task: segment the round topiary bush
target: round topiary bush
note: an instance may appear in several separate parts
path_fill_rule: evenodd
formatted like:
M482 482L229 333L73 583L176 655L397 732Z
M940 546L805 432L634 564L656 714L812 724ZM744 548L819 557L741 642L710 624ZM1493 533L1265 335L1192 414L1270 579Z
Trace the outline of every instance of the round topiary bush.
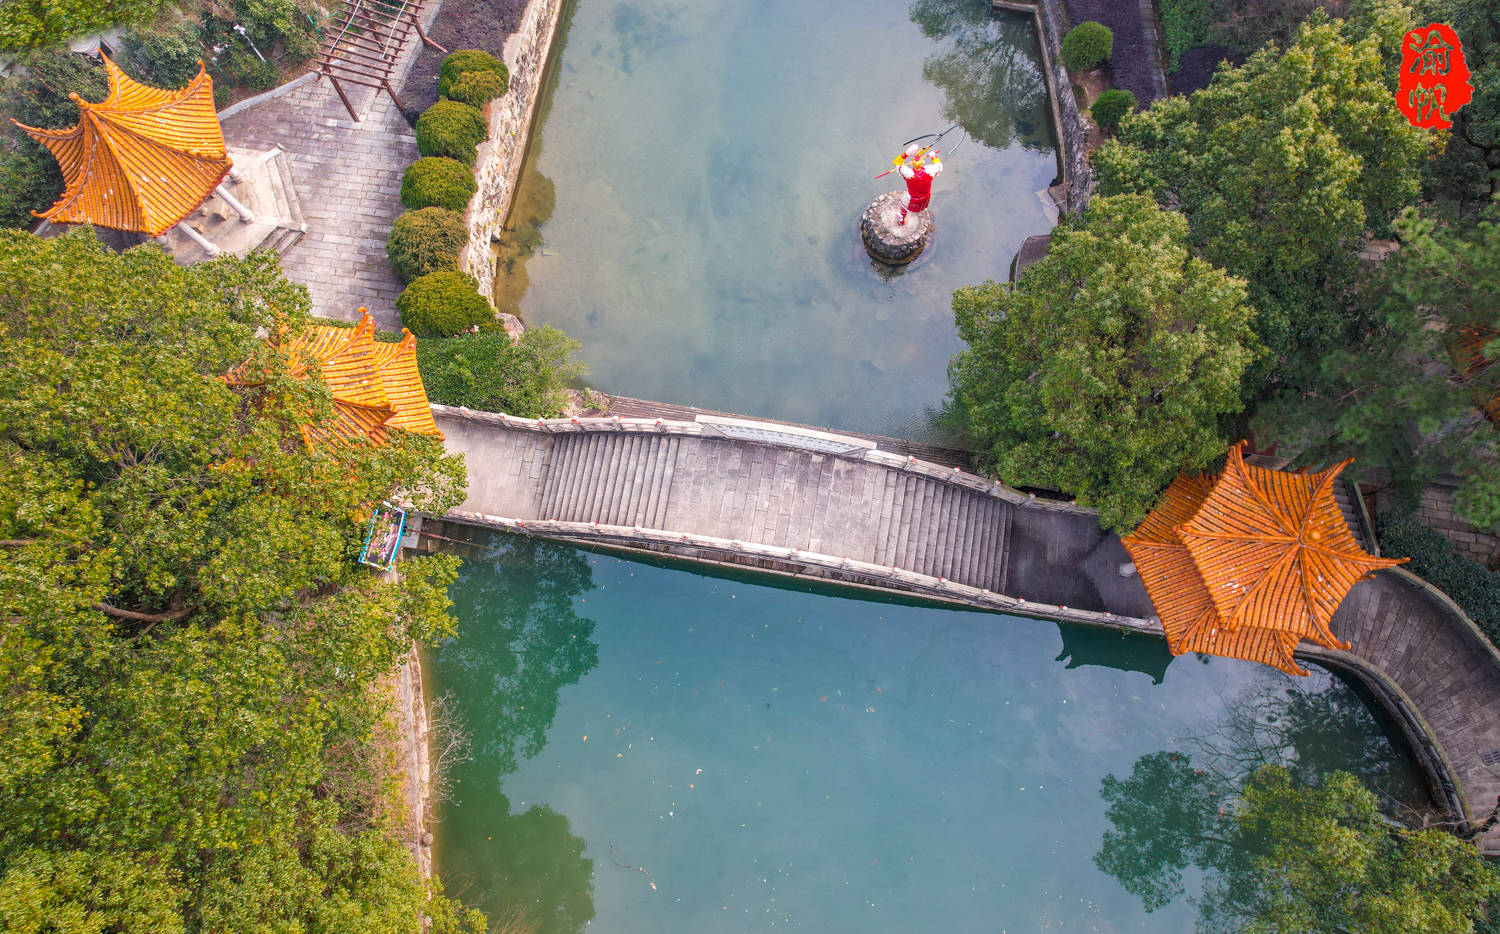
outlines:
M1110 58L1112 51L1113 38L1111 30L1101 23L1091 21L1080 24L1068 32L1064 38L1061 47L1062 57L1065 65L1071 70L1086 70L1094 68Z
M419 159L408 167L402 178L400 198L406 209L413 210L435 206L458 212L464 211L477 188L472 172L467 166L453 159L440 157L427 157Z
M441 270L456 270L460 253L468 241L468 230L462 213L439 207L427 207L405 213L396 220L389 235L386 250L393 271L404 282Z
M455 51L446 57L440 66L439 73L439 95L445 97L452 97L451 91L454 84L464 75L477 72L487 72L497 75L501 80L501 87L496 96L503 94L508 87L508 67L496 57L487 52L472 49Z
M487 119L477 108L455 101L439 101L425 111L416 122L415 131L419 152L424 156L440 156L455 159L469 166L475 164L477 144L488 137Z
M1093 105L1090 112L1094 121L1099 127L1112 134L1117 131L1121 119L1135 108L1137 102L1133 93L1127 90L1111 89L1103 92Z
M450 87L446 95L449 99L478 108L503 94L506 89L507 83L503 77L488 71L476 71L461 75Z
M477 281L470 275L454 270L442 270L415 278L395 300L403 326L419 337L447 337L457 335L476 325L482 330L498 327L492 308L479 293Z

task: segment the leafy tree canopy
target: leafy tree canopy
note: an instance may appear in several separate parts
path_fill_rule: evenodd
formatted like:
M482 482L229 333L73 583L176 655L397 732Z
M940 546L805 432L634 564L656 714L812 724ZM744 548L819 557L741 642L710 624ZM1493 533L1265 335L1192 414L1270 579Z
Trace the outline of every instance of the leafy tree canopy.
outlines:
M119 26L141 25L150 22L172 5L168 0L105 0L101 2L71 2L67 0L8 0L0 6L0 51L5 51L55 45L77 37Z
M1001 478L1011 483L1058 488L1099 509L1105 525L1125 529L1137 523L1178 470L1203 468L1227 448L1217 419L1239 411L1238 382L1259 349L1251 330L1244 283L1188 253L1186 220L1141 195L1095 198L1080 226L1056 230L1048 256L1028 269L1014 287L989 282L955 292L954 311L968 349L955 356L949 371L955 400L967 414L973 436Z
M1326 354L1307 390L1283 395L1261 409L1260 416L1275 427L1275 433L1301 448L1308 463L1355 455L1363 468L1378 468L1413 506L1422 488L1442 473L1451 471L1461 479L1456 501L1465 518L1481 528L1500 523L1500 428L1483 416L1479 406L1500 397L1500 366L1493 365L1460 381L1453 357L1464 328L1476 327L1493 338L1500 329L1500 206L1498 202L1484 220L1472 226L1441 226L1434 218L1409 212L1396 222L1403 248L1388 258L1363 299L1371 320L1364 338ZM1481 349L1491 360L1500 359L1500 339Z
M1377 797L1348 772L1331 772L1316 786L1296 779L1281 765L1265 765L1236 787L1216 773L1195 767L1188 756L1170 751L1142 756L1127 779L1106 776L1102 790L1113 829L1106 832L1095 862L1153 910L1182 895L1182 871L1192 865L1208 874L1199 907L1198 930L1261 932L1347 932L1467 934L1488 899L1500 893L1500 879L1472 844L1439 829L1410 830L1394 824L1379 810Z
M1350 330L1340 302L1355 273L1355 250L1366 228L1384 232L1396 212L1413 201L1419 186L1419 170L1432 145L1429 135L1410 126L1394 105L1395 74L1383 55L1383 31L1354 37L1320 12L1308 19L1284 53L1271 46L1254 54L1242 67L1221 69L1209 87L1186 98L1170 97L1123 119L1117 139L1101 148L1094 159L1100 194L1147 193L1186 214L1192 248L1206 260L1248 280L1258 334L1272 352L1269 363L1291 380Z
M395 431L390 445L304 446L299 427L331 413L331 399L319 380L297 380L257 333L290 334L308 325L306 291L285 281L269 253L182 269L152 245L116 256L83 230L49 241L6 230L0 241L0 484L7 492L0 510L0 726L11 745L0 771L0 927L19 930L190 930L411 931L429 906L442 928L478 922L429 894L396 830L400 818L381 744L390 703L376 687L413 643L452 630L445 590L456 569L449 558L406 561L399 581L379 580L355 564L369 504L396 492L431 510L449 509L463 494L463 468L432 440ZM221 375L246 360L267 375L259 389L236 393Z

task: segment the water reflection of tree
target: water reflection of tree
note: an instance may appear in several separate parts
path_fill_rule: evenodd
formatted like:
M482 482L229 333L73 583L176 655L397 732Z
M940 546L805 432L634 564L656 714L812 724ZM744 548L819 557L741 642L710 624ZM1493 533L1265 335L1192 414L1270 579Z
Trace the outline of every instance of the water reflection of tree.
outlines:
M1183 873L1192 866L1208 874L1198 904L1200 930L1232 930L1263 902L1262 878L1256 863L1258 842L1236 821L1235 804L1258 769L1267 764L1284 767L1293 786L1319 785L1335 769L1348 772L1381 795L1388 810L1411 813L1404 803L1415 795L1412 778L1372 715L1353 691L1294 687L1277 678L1226 700L1226 717L1209 733L1181 739L1181 750L1164 750L1140 757L1127 778L1106 775L1101 790L1111 828L1105 832L1095 863L1141 901L1150 912L1184 895Z
M578 934L595 915L593 900L593 861L583 856L585 841L572 834L567 817L544 805L534 805L521 814L511 814L509 800L500 794L496 809L504 816L486 819L487 840L468 855L469 870L462 886L464 900L478 904L491 919L517 916L525 921L519 928L531 934Z
M562 687L576 683L598 664L598 644L592 639L595 623L575 613L574 600L594 588L591 569L583 554L573 548L517 535L494 535L484 559L465 562L454 590L464 603L460 610L469 622L462 637L443 648L443 687L464 701L468 729L473 735L474 761L460 769L467 783L466 813L447 831L462 841L463 862L455 887L497 919L519 911L525 918L524 930L545 934L577 934L593 916L593 861L583 856L585 841L572 834L567 817L541 804L514 815L504 794L477 790L495 786L524 759L540 753L555 716Z
M1046 83L1032 52L1035 40L1030 22L1019 16L992 16L987 0L916 0L908 14L928 39L947 42L944 47L927 58L923 66L924 79L945 91L944 119L964 125L974 142L1001 149L1018 140L1031 149L1052 149L1047 120Z
M577 681L598 663L598 645L591 638L595 623L575 613L572 601L593 588L591 570L582 553L562 545L517 535L496 535L487 561L465 562L456 587L469 601L465 611L477 623L466 628L464 636L444 650L445 686L464 699L470 717L482 717L482 722L470 723L477 755L501 775L514 771L520 759L534 756L544 747L546 731L555 717L560 689Z

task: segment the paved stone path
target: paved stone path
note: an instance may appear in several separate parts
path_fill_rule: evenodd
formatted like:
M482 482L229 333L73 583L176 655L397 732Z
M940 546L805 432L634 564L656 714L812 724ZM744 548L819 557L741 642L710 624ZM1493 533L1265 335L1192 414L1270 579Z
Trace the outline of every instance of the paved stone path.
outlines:
M1119 573L1129 559L1117 537L1100 529L1095 514L1074 506L1040 501L960 472L891 452L900 442L813 432L779 423L697 416L676 422L651 411L654 404L630 400L645 418L535 422L433 406L448 448L466 456L470 480L468 499L450 516L456 520L764 568L915 592L1016 612L1161 634L1139 577ZM1333 618L1333 632L1354 644L1348 653L1304 645L1298 656L1346 672L1366 685L1392 716L1431 777L1441 805L1482 826L1500 801L1500 658L1476 629L1416 577L1399 571L1384 571L1356 585ZM1500 826L1480 829L1478 843L1487 853L1500 853ZM1360 522L1347 495L1341 503L1352 526Z
M400 325L393 301L403 286L390 270L384 245L393 221L403 210L399 197L400 180L407 166L418 158L414 133L388 94L353 85L345 85L361 121L353 121L328 78L320 78L222 119L227 145L263 150L278 145L287 152L294 182L309 229L306 235L281 257L287 277L308 287L316 315L357 321L359 307L367 307L381 329L397 329ZM392 79L399 93L422 47L413 37L399 58ZM439 5L433 3L427 19L429 24Z

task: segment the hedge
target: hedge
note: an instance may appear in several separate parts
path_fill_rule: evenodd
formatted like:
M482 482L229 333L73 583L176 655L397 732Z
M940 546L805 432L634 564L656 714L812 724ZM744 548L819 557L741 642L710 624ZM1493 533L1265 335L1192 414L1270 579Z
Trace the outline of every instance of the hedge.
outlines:
M408 167L402 178L400 198L404 206L411 211L429 207L440 207L463 213L478 187L469 168L455 160L441 157L423 157Z
M1500 647L1500 575L1464 557L1441 533L1421 525L1409 517L1396 513L1381 513L1377 525L1381 552L1383 557L1408 557L1412 560L1404 567L1447 594L1465 611L1496 645Z
M455 101L440 100L425 111L416 121L415 132L420 155L453 158L472 168L477 158L477 144L488 137L488 125L485 116L475 107Z
M580 345L555 327L543 326L526 330L517 342L501 331L418 342L417 357L425 389L431 402L533 418L558 417L567 406L567 383L582 376L586 368L572 357Z
M462 333L476 325L482 330L499 328L493 310L478 290L478 284L474 277L456 270L441 270L414 279L396 299L396 305L403 325L419 337L448 337Z
M469 72L460 76L458 80L451 85L446 95L448 99L478 108L502 95L507 87L507 83L503 77L492 72Z
M1133 93L1127 90L1110 89L1103 92L1093 105L1090 112L1095 123L1101 128L1112 134L1116 132L1122 118L1134 110L1137 102Z
M387 255L393 270L402 281L406 282L436 271L457 269L459 256L468 241L468 228L462 213L439 207L429 207L403 213L394 223L386 245Z
M1061 52L1065 65L1071 70L1088 70L1100 65L1111 57L1113 40L1112 32L1109 28L1098 22L1090 21L1079 24L1066 34L1061 45Z
M497 95L505 93L508 87L509 72L506 65L496 57L485 51L469 49L456 51L447 56L441 64L439 70L439 95L443 97L452 97L453 87L463 76L478 72L492 73L501 79L501 88Z

